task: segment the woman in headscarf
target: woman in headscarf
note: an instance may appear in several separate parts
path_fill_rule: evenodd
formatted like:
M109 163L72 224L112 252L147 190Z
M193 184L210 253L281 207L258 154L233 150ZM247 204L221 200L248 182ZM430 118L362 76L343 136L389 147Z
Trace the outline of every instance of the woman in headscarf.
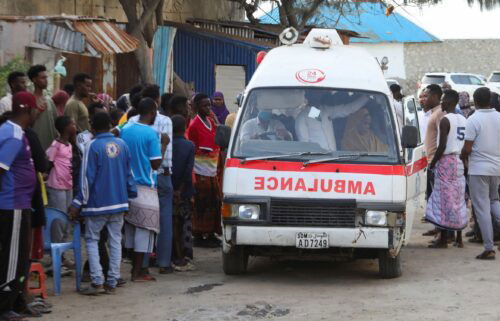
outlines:
M371 152L387 152L388 146L382 142L374 133L371 128L371 116L366 108L362 108L348 117L344 134L342 141L342 149L350 151Z
M68 93L64 90L60 90L55 93L52 97L53 102L56 106L56 111L59 117L60 116L64 115L65 106L70 97Z
M467 118L470 114L472 111L471 105L470 102L470 97L468 93L464 91L459 93L459 105L460 109L465 117Z
M107 111L108 111L114 107L114 105L113 98L109 95L105 93L101 93L97 95L97 99L102 103Z
M217 119L219 124L225 124L226 119L229 114L229 112L226 106L224 96L222 92L217 92L213 93L212 100L212 108L211 108Z

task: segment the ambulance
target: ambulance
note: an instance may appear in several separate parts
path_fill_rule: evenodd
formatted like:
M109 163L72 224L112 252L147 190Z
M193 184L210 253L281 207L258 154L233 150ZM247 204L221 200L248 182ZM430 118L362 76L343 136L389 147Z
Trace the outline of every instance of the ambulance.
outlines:
M240 274L246 272L249 256L324 257L354 259L378 259L380 276L384 278L397 278L402 274L401 249L409 240L414 219L423 213L427 163L422 140L419 135L416 105L413 98L406 99L401 106L403 116L398 124L397 110L378 62L364 50L344 45L335 30L313 29L302 44L295 44L294 40L267 52L244 92L233 128L219 127L216 142L227 150L223 180L222 222L223 226L223 269L226 274Z

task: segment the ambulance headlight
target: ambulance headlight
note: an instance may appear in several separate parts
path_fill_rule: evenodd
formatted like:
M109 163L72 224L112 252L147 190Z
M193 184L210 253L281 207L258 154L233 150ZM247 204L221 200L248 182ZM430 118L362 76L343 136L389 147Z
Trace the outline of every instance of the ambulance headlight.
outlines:
M258 220L260 216L260 207L259 205L251 204L241 204L239 205L235 205L234 207L235 213L236 211L235 216L241 219L248 220Z
M387 223L387 211L379 211L367 210L365 216L365 224L368 225L381 226L385 226Z

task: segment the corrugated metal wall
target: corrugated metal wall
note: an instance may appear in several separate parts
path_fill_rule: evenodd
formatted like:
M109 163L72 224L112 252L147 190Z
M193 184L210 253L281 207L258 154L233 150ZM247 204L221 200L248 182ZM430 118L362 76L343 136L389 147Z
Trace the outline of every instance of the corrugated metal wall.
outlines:
M246 83L248 83L256 68L256 55L259 51L269 49L241 41L236 40L203 33L194 33L179 29L178 28L174 43L174 70L181 79L188 83L194 83L194 87L197 92L204 92L210 95L215 91L215 65L240 65L245 67L246 71Z

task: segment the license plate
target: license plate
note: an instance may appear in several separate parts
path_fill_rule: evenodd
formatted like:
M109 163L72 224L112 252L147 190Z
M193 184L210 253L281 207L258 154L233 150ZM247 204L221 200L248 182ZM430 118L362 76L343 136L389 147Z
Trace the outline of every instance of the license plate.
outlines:
M306 249L321 249L329 247L329 239L327 233L321 233L301 232L296 234L296 247Z

